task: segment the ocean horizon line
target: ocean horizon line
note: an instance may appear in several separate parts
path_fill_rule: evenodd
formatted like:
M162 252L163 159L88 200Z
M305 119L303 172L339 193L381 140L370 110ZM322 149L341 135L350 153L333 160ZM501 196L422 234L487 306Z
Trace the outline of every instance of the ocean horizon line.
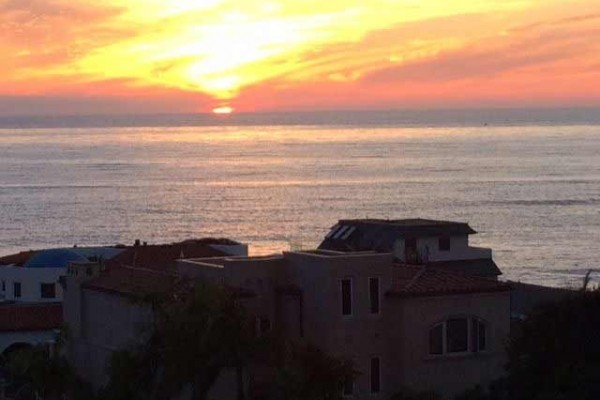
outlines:
M454 108L434 109L404 109L292 111L235 112L228 115L216 115L212 113L156 113L56 115L32 115L0 116L0 129L84 128L150 127L239 126L323 126L412 127L439 127L498 126L549 125L563 126L582 125L600 125L600 108L592 107L576 107L572 108L489 108L467 109Z

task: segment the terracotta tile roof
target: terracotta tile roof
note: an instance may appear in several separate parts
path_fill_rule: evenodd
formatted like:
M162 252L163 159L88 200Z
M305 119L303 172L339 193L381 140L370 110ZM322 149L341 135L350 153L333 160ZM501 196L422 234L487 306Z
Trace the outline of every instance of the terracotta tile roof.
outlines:
M57 329L61 327L63 320L62 303L56 303L18 304L14 304L0 305L0 332L31 331L35 331Z
M106 270L100 276L82 284L82 288L134 297L148 294L159 293L163 293L175 290L178 280L174 274L165 271L161 271L138 268L124 267L115 267Z
M37 253L37 251L29 250L30 251L25 251L10 255L0 257L0 265L9 265L13 264L16 265L21 266L27 262L31 257Z
M491 279L482 278L456 272L428 266L421 267L399 264L395 266L394 275L394 281L391 289L385 294L389 296L403 297L436 296L458 294L510 291L510 287L507 284Z
M171 271L164 271L126 267L114 267L103 272L101 276L86 282L82 284L82 288L97 291L115 294L128 297L138 298L152 294L165 294L177 291L190 289L192 281L181 278ZM255 292L242 288L232 287L228 287L229 292L234 296L238 298L246 298L256 296Z
M106 262L108 268L124 266L158 270L165 270L174 269L176 265L176 260L183 258L194 258L215 257L227 255L223 252L213 248L202 241L185 241L185 242L161 245L142 245L130 247L117 256Z

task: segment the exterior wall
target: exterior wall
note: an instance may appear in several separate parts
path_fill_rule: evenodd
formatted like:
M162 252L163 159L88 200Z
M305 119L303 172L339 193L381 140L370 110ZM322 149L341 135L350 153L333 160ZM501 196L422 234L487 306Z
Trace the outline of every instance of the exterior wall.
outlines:
M52 302L62 301L63 297L63 292L61 287L58 283L59 277L66 274L66 268L28 268L17 266L0 266L0 297L7 301L25 302L29 303ZM51 283L55 284L55 297L46 299L41 298L41 291L40 287L41 283ZM14 282L21 282L21 298L15 298L14 296ZM5 290L1 291L4 286Z
M450 251L441 251L439 248L439 237L421 237L417 238L417 250L423 259L432 262L441 261L462 260L466 260L486 258L492 258L492 250L487 248L475 247L468 246L468 235L463 235L459 236L450 236ZM404 239L398 239L394 245L394 255L399 259L405 261L405 243Z
M34 331L4 332L0 333L0 355L11 346L15 344L28 344L33 346L41 344L53 343L55 340L57 332L53 330L48 330L44 331Z
M389 311L382 297L391 284L392 254L376 254L348 255L340 257L323 257L293 253L285 255L291 261L290 272L295 283L302 287L304 298L304 315L306 339L314 343L332 355L353 361L355 367L360 374L354 384L354 398L382 399L387 398L383 389L378 395L370 393L369 367L371 357L379 357L383 361L387 352L386 345L386 321ZM340 280L349 277L352 281L352 316L343 316L341 309L341 289ZM380 278L380 314L371 314L369 307L369 277Z
M96 388L98 388L107 383L107 369L113 352L133 345L138 342L151 323L151 313L150 309L131 303L127 298L117 295L90 290L83 290L81 294L81 324L79 331L74 333L70 341L69 354L76 371Z
M437 391L449 398L477 384L484 386L492 380L502 375L505 361L505 345L510 331L510 292L436 297L427 297L403 299L387 299L396 317L390 321L390 334L387 347L390 351L393 366L385 372L387 382L398 382L417 389ZM429 345L428 341L429 329L434 325L453 316L473 316L484 320L487 325L487 351L480 353L429 356Z

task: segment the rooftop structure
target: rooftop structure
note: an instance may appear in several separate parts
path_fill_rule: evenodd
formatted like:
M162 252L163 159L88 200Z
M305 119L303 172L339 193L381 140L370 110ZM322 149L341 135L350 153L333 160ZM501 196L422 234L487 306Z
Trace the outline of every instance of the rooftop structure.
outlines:
M478 233L466 223L425 219L399 219L395 220L373 219L343 219L333 226L318 248L347 252L366 251L389 252L400 262L408 264L429 265L483 277L494 278L502 273L493 261L491 249L469 246L469 235Z

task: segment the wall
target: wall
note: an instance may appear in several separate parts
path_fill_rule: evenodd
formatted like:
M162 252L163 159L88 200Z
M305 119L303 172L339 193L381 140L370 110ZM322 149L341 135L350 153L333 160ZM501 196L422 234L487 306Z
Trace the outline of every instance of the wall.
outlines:
M502 374L505 361L504 351L510 328L510 292L498 292L496 293L400 299L388 299L397 317L390 323L390 334L388 348L393 350L392 357L397 367L387 371L389 381L397 381L412 387L437 391L448 396L452 396L478 384L484 386ZM433 356L429 355L428 335L430 327L451 316L475 316L487 322L487 334L488 350L483 353L475 353L464 355L451 355Z
M27 268L16 266L0 266L0 295L4 295L4 299L9 301L26 302L53 302L62 301L63 297L63 291L61 287L58 283L59 277L66 274L66 268ZM40 283L54 283L56 298L41 299ZM15 298L14 296L14 282L21 282L21 298ZM2 291L1 281L5 281L5 291Z
M386 344L386 320L393 317L383 300L383 295L391 286L392 254L360 254L337 256L322 256L304 253L285 253L290 262L290 278L304 290L304 314L306 338L334 356L351 360L359 374L354 383L354 398L383 399L388 398L383 390L377 395L370 393L369 367L371 357L379 357L383 363L387 353ZM341 310L341 292L340 281L345 278L352 278L352 316L343 316ZM369 277L380 277L380 314L370 314L368 281Z
M432 262L439 261L462 260L466 260L488 258L492 258L492 250L488 248L472 247L468 245L468 235L463 235L459 236L450 236L450 251L439 251L439 237L421 237L417 239L417 248L419 253L423 258L427 257L428 261ZM394 255L401 260L405 260L405 256L404 252L405 248L404 239L398 239L394 244Z
M21 331L17 332L4 332L0 333L0 353L2 353L13 344L22 343L28 344L34 346L40 344L44 344L54 342L57 334L54 330L48 330L44 331L33 331L25 332Z
M107 370L112 352L135 345L147 330L151 321L151 309L132 303L126 298L122 296L86 289L81 292L81 327L80 334L70 340L70 356L77 372L97 389L107 382Z

